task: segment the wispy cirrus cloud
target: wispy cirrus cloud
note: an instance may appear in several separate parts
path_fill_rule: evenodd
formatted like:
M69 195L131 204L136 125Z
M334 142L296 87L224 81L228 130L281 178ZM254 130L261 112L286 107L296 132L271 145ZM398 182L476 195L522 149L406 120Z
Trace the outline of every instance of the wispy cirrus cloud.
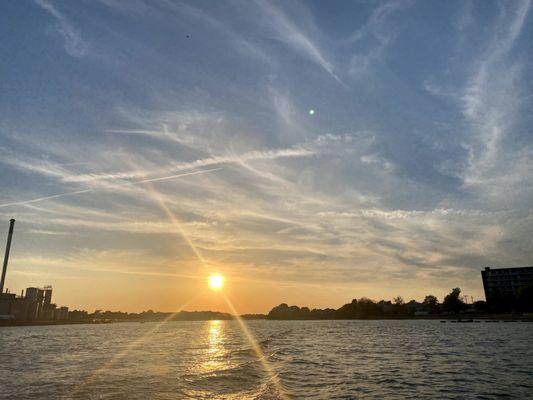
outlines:
M465 185L476 185L502 178L511 182L513 173L525 169L526 174L521 177L528 176L532 166L530 160L531 148L515 148L509 138L514 130L520 130L521 109L525 104L523 99L526 95L520 90L524 77L524 62L512 58L510 54L524 29L530 8L530 1L522 1L511 4L507 4L500 10L491 40L476 62L474 72L469 78L461 96L463 114L469 123L474 136L466 141L469 152L469 164L464 176ZM509 152L514 153L514 157L509 158Z
M341 84L342 82L336 72L333 62L326 57L324 52L314 40L308 35L280 8L270 2L257 2L258 7L261 9L265 16L264 21L269 26L274 37L289 46L294 50L307 58L319 66L324 70L334 79Z
M395 13L408 7L413 3L410 1L387 1L377 6L372 11L366 23L351 34L347 41L352 46L356 46L356 50L350 59L348 73L353 76L359 77L368 71L370 67L382 57L386 49L394 38L395 34L393 30L389 27L388 18Z
M126 186L133 186L153 182L157 182L179 178L187 176L196 175L220 170L220 167L215 169L207 169L188 172L174 175L159 177L130 182L115 184L109 184L99 189L116 190ZM97 188L89 188L80 190L40 197L28 200L17 201L8 203L0 204L0 208L18 206L36 203L68 196L74 196L94 192ZM86 180L82 180L84 183Z
M55 18L57 32L63 37L65 49L70 56L78 58L85 56L88 52L88 44L83 39L78 29L76 29L65 15L61 12L52 4L46 0L35 0L36 4L45 10Z
M196 168L227 164L229 163L236 164L244 161L259 160L272 160L280 158L305 157L313 155L313 151L303 148L290 148L288 149L257 150L239 154L231 154L205 158L192 161L173 164L156 170L148 170L134 171L106 174L87 174L74 176L64 177L62 181L80 183L102 180L119 179L131 179L168 173L195 169ZM149 181L165 178L153 178Z

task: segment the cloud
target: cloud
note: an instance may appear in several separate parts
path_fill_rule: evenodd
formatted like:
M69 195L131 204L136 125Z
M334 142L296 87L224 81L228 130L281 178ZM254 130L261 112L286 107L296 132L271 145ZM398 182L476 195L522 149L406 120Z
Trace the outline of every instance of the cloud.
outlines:
M89 174L64 177L62 181L67 182L83 183L100 180L119 179L128 179L139 178L145 176L151 176L157 174L175 172L210 166L232 163L237 164L244 161L259 160L272 160L280 158L305 157L313 155L313 151L303 148L289 148L285 149L275 149L250 151L242 154L230 154L200 159L188 162L177 163L155 170L130 171L126 172L107 174Z
M497 18L492 39L477 61L475 70L464 87L461 99L463 115L468 122L474 135L465 144L469 152L468 167L464 174L464 181L467 186L478 186L498 178L508 179L515 171L525 168L530 172L531 164L528 160L532 149L523 148L515 149L505 141L517 127L524 96L521 92L523 77L523 66L521 61L512 61L510 54L523 29L530 7L530 1L507 3ZM509 153L514 153L514 157L509 157Z
M351 35L347 42L352 46L359 46L358 51L353 54L350 59L348 73L353 76L358 77L367 72L371 66L377 62L383 55L385 50L393 40L395 35L389 26L388 19L394 13L411 5L412 1L387 1L376 7L371 13L366 23L355 31Z
M78 58L85 56L88 52L88 45L82 38L79 32L71 23L63 13L62 13L54 6L46 0L35 0L36 4L38 5L49 13L55 18L57 23L56 28L58 33L63 37L65 49L68 54L73 57Z
M168 271L168 268L158 268L160 269L149 268L145 259L147 255L144 251L125 251L120 249L116 249L103 251L96 251L89 249L83 248L81 249L75 249L60 258L52 258L40 256L19 258L14 262L14 266L23 265L28 269L41 268L45 265L50 270L59 270L63 271L67 270L72 274L87 275L83 272L98 273L132 275L140 276L169 277L175 277L189 279L198 279L198 273L181 273L173 271ZM18 266L18 274L37 276L42 276L42 274L28 271L21 271ZM131 264L129 268L124 268L124 264L120 260L129 259ZM159 265L172 262L165 259L161 259Z
M217 168L215 169L208 169L173 175L140 180L140 181L129 182L120 184L109 185L105 187L108 190L116 190L122 187L138 185L153 182L157 182L165 180L169 180L187 176L201 174L220 170L222 168ZM96 191L95 188L81 190L63 193L26 200L15 202L0 204L0 208L31 204L67 196L74 196Z
M264 20L268 25L277 39L283 42L297 52L303 55L326 71L333 79L342 84L341 80L336 73L334 65L325 55L323 51L316 42L311 39L305 32L296 25L281 8L276 7L272 2L256 2L266 17Z

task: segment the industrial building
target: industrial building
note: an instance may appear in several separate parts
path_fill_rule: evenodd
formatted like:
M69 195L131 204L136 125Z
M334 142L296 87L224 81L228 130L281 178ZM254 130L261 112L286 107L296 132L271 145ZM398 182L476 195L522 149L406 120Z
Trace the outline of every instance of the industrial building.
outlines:
M25 290L25 296L23 292L20 296L10 293L2 293L0 296L0 318L23 322L42 321L60 321L68 319L68 307L57 307L56 304L51 303L52 297L52 286L45 286L44 288L30 287Z
M492 304L498 303L508 306L520 300L520 292L529 287L533 287L533 266L527 267L503 268L495 268L487 267L481 272L484 290L487 303Z
M47 321L59 321L68 320L69 316L67 307L58 307L52 303L52 286L46 286L42 288L34 287L29 287L18 296L8 291L4 292L4 286L7 273L7 269L15 220L11 218L4 260L0 282L0 320L4 320L20 322Z

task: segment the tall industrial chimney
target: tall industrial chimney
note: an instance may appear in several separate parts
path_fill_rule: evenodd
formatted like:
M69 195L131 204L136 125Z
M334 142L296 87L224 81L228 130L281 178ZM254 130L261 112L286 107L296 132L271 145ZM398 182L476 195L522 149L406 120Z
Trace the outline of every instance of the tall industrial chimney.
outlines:
M11 243L14 227L15 219L11 219L10 224L5 253L1 278L0 283L0 293L1 295L4 291L4 284L6 275L9 256Z

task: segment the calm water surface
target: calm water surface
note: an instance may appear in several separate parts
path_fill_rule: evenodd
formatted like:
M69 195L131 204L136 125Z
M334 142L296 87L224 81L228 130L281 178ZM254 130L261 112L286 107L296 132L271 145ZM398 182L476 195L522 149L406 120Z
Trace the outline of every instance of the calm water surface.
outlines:
M265 357L261 359L236 321L213 321L209 322L172 322L161 325L130 323L102 325L83 325L0 328L0 399L262 399L300 398L304 399L401 398L533 398L533 323L507 323L445 324L431 321L248 321L248 326Z

